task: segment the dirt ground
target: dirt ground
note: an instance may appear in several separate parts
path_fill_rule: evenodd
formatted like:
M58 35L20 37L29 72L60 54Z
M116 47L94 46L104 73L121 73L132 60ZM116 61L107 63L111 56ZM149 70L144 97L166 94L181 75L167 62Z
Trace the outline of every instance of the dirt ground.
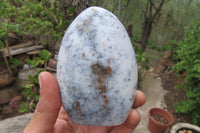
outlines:
M171 71L173 72L167 73L169 72L160 73L160 74L162 81L162 85L164 89L168 91L168 93L166 94L164 99L167 106L167 110L173 115L174 119L174 123L181 122L189 122L189 123L191 122L190 119L185 116L181 114L177 114L175 111L175 107L174 109L173 104L174 102L178 102L184 99L185 97L186 99L186 94L184 90L182 89L174 89L174 85L175 86L183 82L184 81L183 77L179 77L179 79L176 75L175 72Z
M166 103L167 109L173 116L174 118L174 123L181 122L187 122L191 123L191 120L182 114L178 114L175 112L175 108L173 107L173 103L176 102L182 101L185 97L186 99L186 94L184 90L182 89L175 90L174 87L175 86L180 84L185 81L184 80L183 75L181 77L177 77L175 72L172 70L173 66L172 57L172 53L169 51L166 52L162 54L162 57L161 57L159 52L151 49L147 49L146 52L150 61L150 65L155 68L155 72L160 75L162 82L162 86L168 93L165 95L164 100L165 105Z

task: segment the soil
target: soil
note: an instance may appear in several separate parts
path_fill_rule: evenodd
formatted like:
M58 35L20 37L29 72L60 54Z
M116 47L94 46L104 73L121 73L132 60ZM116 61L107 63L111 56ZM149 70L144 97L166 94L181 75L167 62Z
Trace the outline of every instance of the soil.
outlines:
M161 123L164 124L168 124L168 120L162 116L158 114L153 114L150 116L152 116L155 121L156 119L156 121Z
M177 114L175 111L175 109L173 105L174 102L179 102L183 100L185 97L186 99L186 94L184 90L182 89L174 89L174 86L178 85L184 82L184 80L183 76L179 77L177 77L174 71L170 71L172 72L161 72L160 75L162 80L163 88L169 92L166 94L164 99L167 106L167 110L171 113L174 119L174 123L181 122L187 122L191 123L191 120L187 117L182 114Z

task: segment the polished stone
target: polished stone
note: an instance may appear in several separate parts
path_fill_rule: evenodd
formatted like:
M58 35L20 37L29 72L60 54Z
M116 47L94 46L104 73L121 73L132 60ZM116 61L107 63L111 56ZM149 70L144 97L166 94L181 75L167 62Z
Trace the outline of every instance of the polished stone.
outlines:
M81 125L98 126L111 126L118 125L124 122L128 116L133 104L135 92L137 88L138 73L135 55L133 48L126 30L117 17L110 12L100 7L90 7L81 13L72 23L68 28L63 38L58 57L57 72L57 76L63 105L71 120L76 123Z

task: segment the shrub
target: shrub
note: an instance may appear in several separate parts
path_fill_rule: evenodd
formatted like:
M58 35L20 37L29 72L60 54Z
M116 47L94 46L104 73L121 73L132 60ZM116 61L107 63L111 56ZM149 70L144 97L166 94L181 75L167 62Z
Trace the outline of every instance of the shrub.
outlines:
M49 1L41 0L22 0L24 1L19 0L11 1L13 2L11 5L10 0L2 0L0 3L1 7L0 12L0 20L2 21L0 24L0 29L6 25L7 29L2 32L0 30L0 40L1 38L1 33L5 35L6 35L7 31L10 30L16 33L24 39L26 38L34 40L36 43L40 43L44 45L48 45L49 48L52 49L54 48L54 44L58 41L60 42L65 31L71 22L74 16L75 12L76 12L74 7L72 6L66 5L62 3L64 1L57 1L53 0Z
M178 43L177 45L177 49L175 50L176 54L175 55L174 54L176 62L178 59L178 61L174 67L174 69L178 74L181 72L186 72L186 76L185 77L186 83L184 83L180 86L182 87L186 90L187 98L180 102L174 103L175 109L176 107L176 112L185 114L192 118L193 123L197 124L200 120L200 71L200 23L198 23L192 30L186 29L186 32L183 41Z

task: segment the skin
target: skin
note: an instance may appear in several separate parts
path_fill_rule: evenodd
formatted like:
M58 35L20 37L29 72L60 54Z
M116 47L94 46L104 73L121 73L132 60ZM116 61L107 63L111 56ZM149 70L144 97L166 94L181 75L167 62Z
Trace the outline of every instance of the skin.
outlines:
M100 127L84 126L73 123L68 116L63 107L61 103L61 101L59 89L57 81L54 76L47 72L42 72L39 76L40 87L41 89L40 94L40 98L35 111L30 122L25 129L23 133L122 133L120 132L127 133L132 133L136 127L139 123L140 119L140 115L136 109L144 104L146 99L144 93L140 91L137 91L136 94L134 102L134 107L131 111L126 121L121 125L109 127Z

